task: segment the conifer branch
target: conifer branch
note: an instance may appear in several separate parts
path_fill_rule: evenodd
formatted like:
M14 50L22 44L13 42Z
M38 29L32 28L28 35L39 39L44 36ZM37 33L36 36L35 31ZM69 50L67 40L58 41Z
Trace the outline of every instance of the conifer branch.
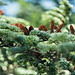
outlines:
M50 34L45 32L45 31L33 30L30 32L30 35L37 35L39 37L44 40L48 40L50 36Z
M23 19L19 18L12 17L8 17L4 15L0 15L0 19L6 20L5 21L6 23L11 24L20 23L26 26L30 24L29 22Z
M0 29L10 29L11 31L20 32L20 29L17 27L13 25L10 25L6 23L0 23Z

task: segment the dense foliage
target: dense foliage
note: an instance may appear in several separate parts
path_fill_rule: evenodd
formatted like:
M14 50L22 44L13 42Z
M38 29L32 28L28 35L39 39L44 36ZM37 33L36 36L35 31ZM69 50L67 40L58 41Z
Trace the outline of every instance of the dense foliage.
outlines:
M4 15L0 15L0 21L4 20L5 21L7 22L5 23L11 24L20 23L25 25L29 25L31 24L27 21L23 19L19 18L18 19L14 17L7 17Z
M47 11L42 14L42 23L46 25L47 27L51 21L52 20L54 20L55 24L55 25L59 25L63 23L65 24L65 25L69 23L70 18L71 14L71 11L73 7L69 2L68 0L61 0L60 3L59 8L55 7L48 11Z
M28 30L27 28L21 24L20 26L19 23L14 25L7 24L5 21L2 21L0 24L0 51L2 52L0 52L3 57L1 57L1 64L0 66L3 67L2 64L6 62L7 62L7 65L4 66L10 67L8 66L11 64L15 65L14 64L16 61L16 66L26 68L31 67L29 66L35 67L35 72L36 70L37 74L45 74L45 73L49 75L49 74L53 75L60 74L62 70L65 72L65 70L68 70L70 74L71 73L74 71L74 64L75 60L74 58L75 54L74 56L75 42L75 37L73 29L74 29L72 25L70 25L70 31L66 32L60 32L61 26L61 24L57 29L53 29L53 32L51 31L54 25L54 23L55 22L51 21L50 30L49 30L43 25L40 26L39 29L33 28L31 25ZM47 29L47 31L42 31L42 29ZM25 31L23 31L21 30L25 29ZM26 32L29 34L23 34L26 33ZM59 28L59 32L58 30ZM27 31L28 31L30 32L27 32ZM70 61L67 61L68 60ZM15 72L16 74L16 71Z
M32 26L29 26L28 28L29 22L22 19L20 19L9 17L4 16L2 11L0 11L0 44L0 73L3 72L2 74L7 75L9 73L13 73L15 75L30 75L28 74L35 75L75 75L75 25L73 24L69 24L65 23L68 21L63 22L63 19L61 19L62 23L61 24L59 20L59 24L55 25L58 21L53 19L52 19L50 23L51 23L49 28L47 30L47 26L43 25L43 24L38 27L40 28L36 28ZM65 5L63 4L69 4L67 8L70 10L68 11L64 12L67 14L64 16L68 17L71 10L71 9L70 5L68 1L65 3L65 0L61 0L61 3L63 3L59 6ZM60 11L62 13L61 11L63 10L57 8L54 10L54 9L51 11L55 11L57 9L58 13ZM51 17L55 18L55 15ZM61 16L58 17L62 18ZM56 14L58 14L57 12ZM60 13L59 14L60 16Z

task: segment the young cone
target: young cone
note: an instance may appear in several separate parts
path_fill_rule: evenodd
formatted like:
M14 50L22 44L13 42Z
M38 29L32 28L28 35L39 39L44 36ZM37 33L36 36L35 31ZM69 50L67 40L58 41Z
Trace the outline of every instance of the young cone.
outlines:
M50 29L50 33L53 33L54 27L54 23L55 22L51 21Z
M44 31L48 31L48 30L45 25L42 24L42 26L41 24L38 30L42 30L43 28Z
M23 32L26 34L24 35L29 35L29 31L24 25L19 23L15 23L15 26L19 27L22 31L23 29Z
M34 30L33 26L30 26L29 28L29 32L32 30Z
M72 25L70 25L70 28L71 34L74 34L74 29Z

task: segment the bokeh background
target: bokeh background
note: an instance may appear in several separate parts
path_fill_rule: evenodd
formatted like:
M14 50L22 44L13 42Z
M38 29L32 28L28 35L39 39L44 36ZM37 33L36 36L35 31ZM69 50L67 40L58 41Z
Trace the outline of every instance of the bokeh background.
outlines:
M5 3L4 5L0 5L0 9L2 9L4 13L4 15L9 16L17 17L25 19L29 21L31 25L36 26L40 25L40 21L41 15L44 11L47 11L54 7L59 7L59 1L61 0L0 0L0 2ZM75 0L69 0L70 2L73 6L71 19L71 23L75 23L74 18L75 20Z

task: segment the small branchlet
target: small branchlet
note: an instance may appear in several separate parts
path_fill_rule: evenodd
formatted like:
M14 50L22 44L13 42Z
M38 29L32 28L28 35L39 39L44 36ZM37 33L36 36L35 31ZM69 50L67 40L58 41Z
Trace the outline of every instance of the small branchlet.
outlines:
M44 31L48 31L48 30L45 25L42 24L42 26L41 24L38 30L42 30L43 28Z
M43 58L42 54L38 53L39 52L31 51L32 50L28 51L31 52L29 53L35 56L39 59L42 59Z
M70 25L70 28L71 34L74 34L74 29L72 25Z
M53 33L54 27L54 23L55 22L51 21L50 29L50 33Z

